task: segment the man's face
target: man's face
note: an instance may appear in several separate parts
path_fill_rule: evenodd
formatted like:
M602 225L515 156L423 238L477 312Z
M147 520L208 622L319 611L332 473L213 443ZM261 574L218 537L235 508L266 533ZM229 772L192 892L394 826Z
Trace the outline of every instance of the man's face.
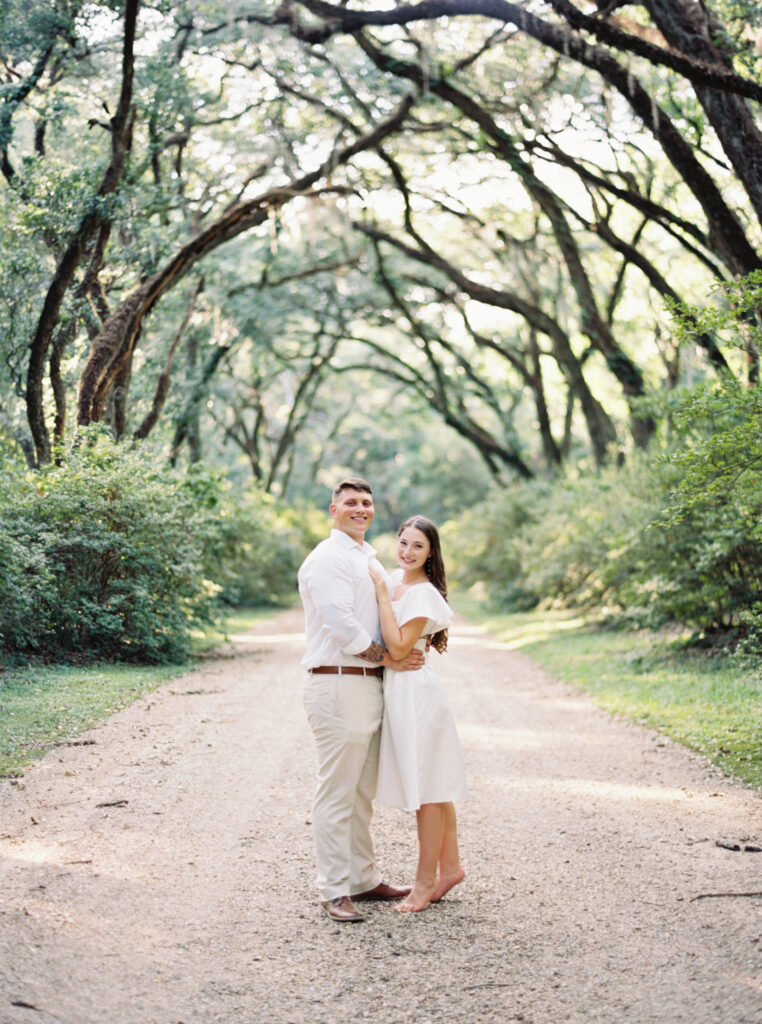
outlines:
M330 505L330 513L335 523L335 527L361 543L364 538L365 533L373 520L374 510L372 495L366 492L352 489L345 489L338 495L336 501Z

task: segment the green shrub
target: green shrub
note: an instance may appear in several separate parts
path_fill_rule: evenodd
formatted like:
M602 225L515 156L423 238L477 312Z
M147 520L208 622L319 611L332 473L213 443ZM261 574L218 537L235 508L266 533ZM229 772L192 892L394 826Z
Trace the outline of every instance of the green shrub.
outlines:
M686 400L680 412L684 445L671 459L682 475L668 506L654 524L651 533L660 535L658 569L661 585L655 599L656 607L664 614L709 632L726 631L758 632L762 622L754 610L762 600L762 490L759 471L762 466L762 390L758 384L745 386L730 378L700 389Z
M762 490L749 462L759 441L744 437L742 451L721 470L717 450L720 439L716 433L704 443L682 448L670 458L634 456L626 467L613 467L580 479L518 485L508 494L497 492L447 530L449 545L456 553L453 577L463 585L481 584L493 608L516 611L538 604L586 608L632 624L654 626L675 621L689 626L698 634L724 635L729 639L745 638L745 648L762 647ZM762 424L750 417L744 421L744 429L762 438ZM730 399L727 385L717 385L717 398L726 410ZM737 421L732 433L739 438Z
M659 571L664 585L656 596L656 605L663 613L694 625L699 631L722 632L743 636L762 650L762 468L762 387L757 379L762 338L759 311L762 306L762 273L758 272L742 280L722 285L717 303L704 310L675 311L678 333L688 342L697 331L711 331L723 339L731 357L735 348L738 377L726 374L687 393L680 405L675 420L679 442L670 459L680 477L667 506L652 530L663 533ZM747 383L739 378L744 369L750 371Z
M655 440L649 452L633 454L625 466L612 466L584 476L518 484L508 492L494 491L486 501L448 528L448 538L456 556L454 577L463 584L481 583L493 605L510 611L541 603L592 608L626 621L650 626L676 621L694 628L697 635L720 636L739 643L746 652L762 652L762 388L753 373L746 384L728 373L687 392L651 397L652 410L671 420L670 446ZM741 354L736 370L756 366L761 346L757 311L762 305L762 273L725 288L729 302L713 309L676 315L687 342L699 330L722 336L732 357L734 344Z
M641 531L659 505L652 504L655 486L652 473L637 459L627 467L612 466L591 475L569 480L558 479L535 507L536 522L522 534L526 583L538 598L560 606L596 607L622 604L620 591L630 583L629 563Z
M499 609L523 610L535 606L540 598L529 585L526 575L525 554L522 531L535 522L536 499L548 487L539 484L518 484L509 490L494 489L487 498L467 511L456 521L450 521L442 527L442 536L447 554L448 573L453 581L463 587L477 586L484 593L490 606Z
M236 496L220 478L197 466L187 473L172 470L147 446L116 444L97 427L84 433L79 445L56 464L34 473L7 463L0 481L0 640L7 654L35 654L48 660L109 659L160 662L183 660L189 654L193 631L216 620L224 603L230 605L286 604L295 598L297 567L315 538L310 513L283 512L269 499L255 491Z
M14 650L34 646L40 603L44 594L52 587L53 581L40 548L29 543L24 543L10 531L10 524L6 519L6 510L0 498L0 616L0 645ZM8 496L12 482L7 474L3 474L0 479L3 494Z
M220 510L218 544L207 552L207 572L221 587L220 599L231 607L279 606L292 604L297 593L297 571L308 550L326 533L313 510L282 509L267 495L252 489L228 500Z
M149 451L116 445L97 430L59 463L35 473L6 472L0 506L0 549L8 558L0 590L0 633L8 651L33 651L47 658L88 657L163 661L183 658L188 653L191 627L212 618L216 586L204 575L204 546L213 541L217 529L212 512L219 486L210 479L169 473ZM206 493L207 507L199 500L200 491Z
M635 586L634 569L643 563L642 533L662 507L665 494L665 471L636 456L627 467L610 467L587 476L520 483L507 492L497 491L448 530L456 553L454 578L463 585L482 584L493 607L505 610L523 610L539 603L590 608L608 606L612 611L645 599Z

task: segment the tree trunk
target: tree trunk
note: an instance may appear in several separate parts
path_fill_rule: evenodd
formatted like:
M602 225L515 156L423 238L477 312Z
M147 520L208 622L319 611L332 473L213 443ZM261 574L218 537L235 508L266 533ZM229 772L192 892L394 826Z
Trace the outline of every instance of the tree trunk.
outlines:
M745 100L741 96L694 82L696 94L739 180L743 185L760 224L762 224L762 136ZM672 47L691 58L724 71L733 71L730 59L718 49L713 39L721 36L723 28L704 4L682 0L646 0L645 5L659 29Z
M127 429L128 403L133 361L131 357L124 364L119 375L116 379L112 393L113 397L113 422L114 436L118 440L123 437Z
M133 435L135 439L141 440L147 437L157 422L166 401L170 388L172 364L176 350L186 331L194 310L196 299L204 287L203 277L200 277L192 291L187 303L186 310L181 323L172 341L165 363L158 380L151 408Z
M115 191L121 180L130 143L135 31L140 0L126 0L125 4L121 91L117 111L111 123L112 148L111 159L97 191L98 200L93 211L85 215L60 260L45 299L30 348L26 391L27 413L39 464L50 461L50 439L45 419L43 396L44 373L48 353L63 301L77 269L86 255L90 243L100 229L109 223L110 216L104 199Z
M192 461L199 461L195 457L198 453L198 410L207 393L209 383L222 359L230 351L232 344L218 346L210 353L202 369L201 375L194 385L190 394L178 418L169 461L174 465L178 457L183 443L188 443ZM190 352L190 359L195 361L195 354L191 345Z
M561 452L553 436L543 382L541 362L541 353L537 338L537 333L534 329L530 329L530 358L532 367L531 384L537 416L539 430L546 462L549 468L557 468L562 462Z

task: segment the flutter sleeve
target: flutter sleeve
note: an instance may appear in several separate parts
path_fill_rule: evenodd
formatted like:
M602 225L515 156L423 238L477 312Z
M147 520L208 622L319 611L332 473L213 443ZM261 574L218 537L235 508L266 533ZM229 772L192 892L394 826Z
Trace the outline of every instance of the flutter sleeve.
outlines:
M448 604L432 584L424 584L412 587L405 593L396 614L400 627L413 619L426 617L428 621L424 629L424 634L432 633L450 627L453 617L453 613Z

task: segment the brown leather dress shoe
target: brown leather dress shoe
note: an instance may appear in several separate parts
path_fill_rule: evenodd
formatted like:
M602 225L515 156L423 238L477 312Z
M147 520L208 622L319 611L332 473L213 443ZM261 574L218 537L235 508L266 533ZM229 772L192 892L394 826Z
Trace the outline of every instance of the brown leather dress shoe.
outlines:
M383 881L372 889L352 896L352 900L357 901L389 901L402 899L408 895L411 891L411 887L396 887Z
M347 896L343 896L327 901L322 901L321 906L332 919L343 922L351 922L364 920L364 916L354 904L352 900Z

